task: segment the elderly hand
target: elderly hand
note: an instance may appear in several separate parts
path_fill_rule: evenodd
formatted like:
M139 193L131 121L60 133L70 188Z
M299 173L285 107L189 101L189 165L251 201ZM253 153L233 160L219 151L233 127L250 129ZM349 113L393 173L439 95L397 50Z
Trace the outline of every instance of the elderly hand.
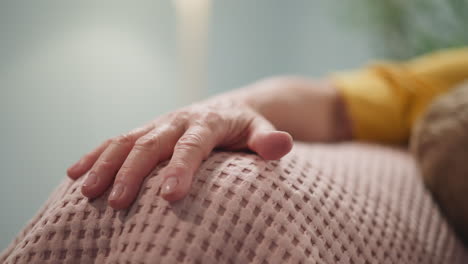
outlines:
M159 163L170 158L169 164L160 172L163 179L161 194L166 200L173 201L181 199L188 194L195 173L201 163L215 147L230 150L252 150L265 159L272 160L279 159L291 150L293 143L292 138L288 133L275 130L274 126L260 114L247 105L225 98L219 97L212 100L187 107L160 117L144 126L128 133L108 140L92 151L84 156L74 165L67 170L69 177L76 180L88 171L88 175L82 186L82 193L89 198L100 196L113 184L112 191L108 199L110 206L116 209L126 208L135 200L144 179L155 167Z

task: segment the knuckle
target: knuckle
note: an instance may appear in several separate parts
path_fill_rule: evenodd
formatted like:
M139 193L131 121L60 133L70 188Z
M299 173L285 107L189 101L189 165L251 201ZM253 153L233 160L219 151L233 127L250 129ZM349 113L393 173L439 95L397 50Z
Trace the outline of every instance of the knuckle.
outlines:
M97 165L99 171L100 170L109 170L113 169L114 165L114 164L111 160L105 159L103 159L99 161Z
M160 146L160 140L158 136L154 135L149 135L142 137L136 141L135 146L133 146L137 149L146 151L149 150L154 150L159 148Z
M179 111L172 111L174 112L170 112L165 114L165 118L169 119L173 119L177 116L178 112L181 112Z
M171 160L169 164L165 167L163 172L163 176L167 177L170 176L174 176L179 178L190 177L194 170L196 170L188 159L187 157L179 157L176 159Z
M215 111L211 110L203 114L202 119L202 120L206 127L213 131L216 131L217 129L224 120L223 116L219 113Z
M132 134L123 134L113 139L112 142L113 144L122 145L128 144L132 143L133 139L131 135Z
M202 137L198 134L194 133L186 133L181 137L177 143L177 147L180 149L195 149L202 150L203 148L203 141Z
M172 121L173 125L178 126L184 125L189 119L190 113L188 110L181 110L172 114Z
M183 159L179 159L177 160L173 160L168 166L166 170L167 173L167 171L171 172L175 172L173 173L180 176L178 177L185 175L185 173L177 173L179 172L183 172L190 171L188 164L190 164Z
M132 129L129 133L128 131L128 135L131 135L129 136L134 137L138 135L139 134L144 133L144 131L145 131L149 128L145 127L139 127L134 129Z

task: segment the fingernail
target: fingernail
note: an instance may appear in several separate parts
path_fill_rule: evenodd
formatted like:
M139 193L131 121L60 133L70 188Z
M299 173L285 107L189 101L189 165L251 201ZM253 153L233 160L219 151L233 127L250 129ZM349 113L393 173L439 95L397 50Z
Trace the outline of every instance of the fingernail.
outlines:
M83 184L84 187L90 187L96 184L97 182L97 177L95 173L94 172L90 172L87 177L84 183Z
M178 179L175 177L170 177L166 179L162 186L161 194L166 195L172 193L175 189L178 183Z
M109 197L109 200L119 200L123 193L124 193L125 189L125 185L124 185L121 183L116 183L113 188L111 193Z

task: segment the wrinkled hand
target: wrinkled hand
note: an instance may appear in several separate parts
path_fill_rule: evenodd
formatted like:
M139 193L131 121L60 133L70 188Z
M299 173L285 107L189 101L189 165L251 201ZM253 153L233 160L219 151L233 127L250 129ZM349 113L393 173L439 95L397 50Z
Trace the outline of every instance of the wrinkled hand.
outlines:
M219 99L193 105L160 117L142 127L120 136L107 140L98 147L84 156L74 165L67 170L69 177L76 180L88 171L88 175L82 186L82 193L87 197L92 198L100 196L113 184L112 191L108 199L110 206L116 209L127 208L135 199L144 179L155 167L159 163L170 158L170 162L159 174L164 178L160 193L166 200L173 201L181 199L188 194L194 175L201 163L215 147L230 150L252 150L265 159L272 160L279 159L290 151L293 143L292 138L288 133L275 130L274 126L261 115L248 106L229 100L223 100Z

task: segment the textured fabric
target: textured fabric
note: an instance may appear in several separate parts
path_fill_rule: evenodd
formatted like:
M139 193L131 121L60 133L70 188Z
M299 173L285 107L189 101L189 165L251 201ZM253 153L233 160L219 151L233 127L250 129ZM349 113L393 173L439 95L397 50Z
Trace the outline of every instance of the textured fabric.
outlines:
M362 70L339 74L332 77L336 86L343 95L352 120L354 133L358 139L385 142L399 143L407 140L412 126L435 97L441 95L468 78L468 47L456 49L439 51L410 61L398 63L376 63Z
M280 161L264 161L254 154L220 152L211 154L198 172L189 196L180 202L169 204L157 195L160 183L159 167L145 181L139 197L129 210L117 212L106 206L106 196L90 202L81 195L79 189L82 180L75 182L67 181L60 185L36 216L0 256L1 263L273 263L468 263L467 252L442 217L423 185L412 160L406 151L378 146L353 144L331 145L296 145L292 152Z

